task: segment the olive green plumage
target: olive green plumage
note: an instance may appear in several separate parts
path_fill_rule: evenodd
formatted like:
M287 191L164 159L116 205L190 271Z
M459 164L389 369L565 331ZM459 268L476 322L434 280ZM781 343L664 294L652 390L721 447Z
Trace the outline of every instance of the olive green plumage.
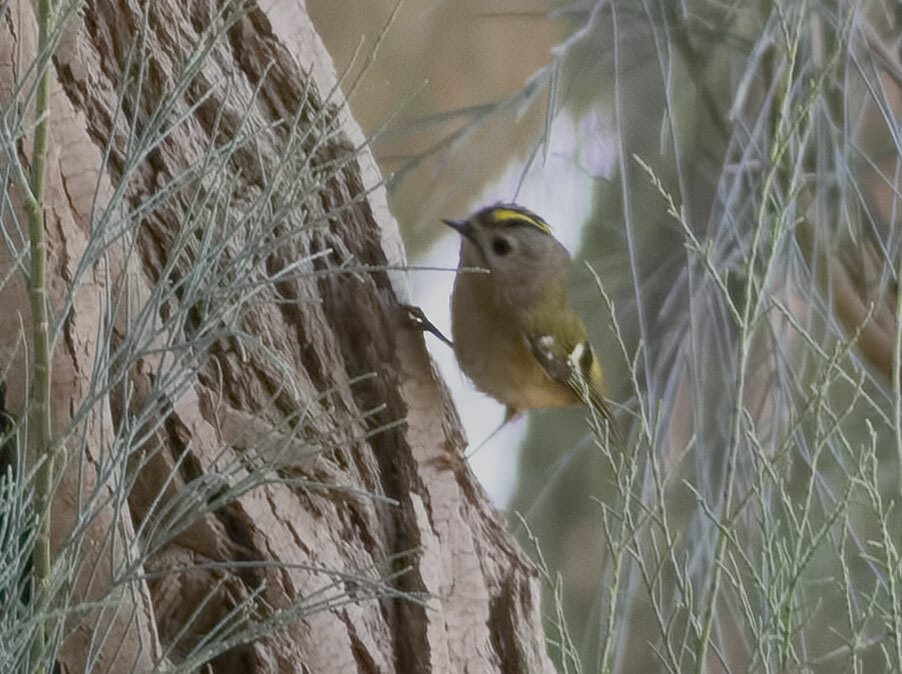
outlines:
M444 220L461 234L460 260L451 299L453 348L461 368L477 387L506 406L508 419L527 409L567 406L582 403L590 404L607 420L611 432L617 434L613 416L605 402L602 370L589 343L585 326L568 302L567 281L570 259L566 249L553 237L549 225L537 215L517 205L501 204L481 209L465 220Z

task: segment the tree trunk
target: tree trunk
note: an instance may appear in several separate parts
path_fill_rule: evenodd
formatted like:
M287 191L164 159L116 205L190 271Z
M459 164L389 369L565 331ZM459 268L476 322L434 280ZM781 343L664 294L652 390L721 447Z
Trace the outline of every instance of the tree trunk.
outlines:
M69 564L74 582L60 590L56 604L68 607L59 659L67 671L145 671L168 667L224 672L550 672L541 624L539 577L489 504L461 456L464 442L455 412L416 331L407 326L397 303L407 301L402 244L371 156L340 95L332 64L299 2L228 3L197 0L95 1L70 15L52 62L51 142L45 202L49 293L57 338L53 358L53 422L61 447L53 519L54 558ZM0 211L8 243L0 256L4 318L0 327L0 356L11 411L23 419L27 396L29 312L24 282L15 268L15 212ZM18 86L36 55L34 3L14 0L0 16L0 106L33 116ZM6 186L15 208L21 207L12 182ZM27 142L22 142L18 157L28 166Z

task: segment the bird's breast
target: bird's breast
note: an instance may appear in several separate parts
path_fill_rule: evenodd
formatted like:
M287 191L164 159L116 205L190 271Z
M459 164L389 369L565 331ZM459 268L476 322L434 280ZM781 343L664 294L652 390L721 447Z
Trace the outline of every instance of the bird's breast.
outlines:
M518 410L567 406L579 403L578 399L570 388L552 380L534 357L518 325L512 320L505 320L504 314L486 302L473 299L487 300L485 294L474 293L476 288L465 289L465 296L456 282L452 302L452 336L456 357L462 370L478 389L507 406Z

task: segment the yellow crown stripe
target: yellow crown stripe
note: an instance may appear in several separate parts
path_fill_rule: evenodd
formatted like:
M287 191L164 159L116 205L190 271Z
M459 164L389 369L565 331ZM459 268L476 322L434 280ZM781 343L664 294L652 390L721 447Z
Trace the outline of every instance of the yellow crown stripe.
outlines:
M551 229L549 225L541 219L536 216L521 211L508 208L497 208L492 211L493 221L498 222L506 220L522 220L551 235Z

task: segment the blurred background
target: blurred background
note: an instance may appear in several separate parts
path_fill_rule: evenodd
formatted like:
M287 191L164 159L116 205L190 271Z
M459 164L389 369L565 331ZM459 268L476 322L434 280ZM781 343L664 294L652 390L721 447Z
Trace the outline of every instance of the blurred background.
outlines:
M574 258L570 289L599 353L626 442L616 449L594 437L581 409L532 412L484 442L502 420L503 408L474 391L459 372L449 349L426 336L454 396L473 448L472 467L546 575L550 649L565 671L893 671L902 667L900 520L891 514L902 488L897 295L901 6L891 0L802 2L435 0L307 0L308 9L331 52L355 117L369 136L407 246L413 299L448 334L448 302L459 242L439 221L496 201L516 201L544 216Z

